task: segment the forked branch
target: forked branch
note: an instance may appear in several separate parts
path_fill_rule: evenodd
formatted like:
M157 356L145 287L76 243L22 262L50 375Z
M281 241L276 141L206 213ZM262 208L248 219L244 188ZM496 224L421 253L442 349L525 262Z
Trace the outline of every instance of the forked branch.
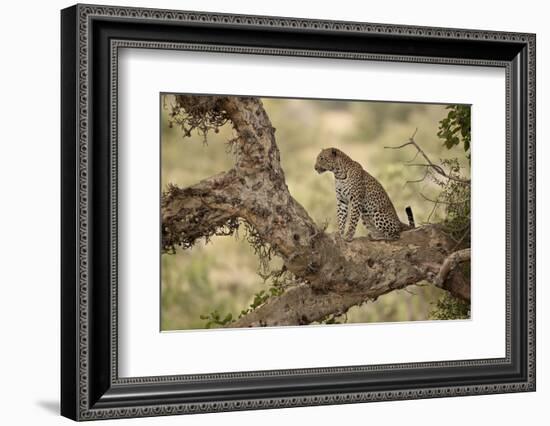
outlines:
M465 184L469 184L471 183L470 179L464 179L450 174L445 171L441 166L434 163L431 160L414 139L418 129L415 130L413 134L408 141L401 145L397 146L386 146L385 149L400 149L404 148L408 146L413 146L417 151L412 161L420 154L424 159L427 163L414 163L410 162L406 165L410 167L424 167L426 170L424 177L418 180L409 182L419 182L423 181L427 177L429 170L432 170L444 178Z

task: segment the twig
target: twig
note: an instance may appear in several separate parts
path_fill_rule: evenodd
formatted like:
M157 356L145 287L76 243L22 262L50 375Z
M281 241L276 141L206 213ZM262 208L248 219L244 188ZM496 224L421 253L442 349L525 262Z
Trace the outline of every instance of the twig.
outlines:
M411 145L415 147L417 151L416 156L405 165L410 166L416 166L425 167L426 170L433 169L437 173L445 178L465 184L469 184L472 182L468 179L463 179L446 173L442 167L438 165L433 163L426 154L415 141L414 138L416 134L418 129L416 128L414 132L407 142L401 145L392 147L388 146L384 147L387 149L400 149L405 147ZM416 157L420 153L425 160L426 160L426 164L410 164ZM421 179L416 181L409 181L412 182L418 182L422 181L426 178L427 174Z
M465 231L456 243L452 250L453 251L457 249L458 247L462 242L466 236L470 231L470 223L468 223L468 226L467 226Z
M406 184L411 183L418 183L424 181L429 174L429 170L430 169L426 168L424 176L420 179L414 180L410 180L406 181Z
M445 204L449 205L462 204L466 203L470 201L469 199L457 201L448 202L446 201L437 200L433 200L429 198L422 193L420 191L419 195L427 201L429 201L433 203Z
M433 214L434 214L436 210L439 205L439 201L437 199L434 203L434 206L431 211L427 219L427 222L430 223L431 218Z
M419 154L419 151L417 151L412 159L406 162L408 164L413 163L411 162L415 161Z

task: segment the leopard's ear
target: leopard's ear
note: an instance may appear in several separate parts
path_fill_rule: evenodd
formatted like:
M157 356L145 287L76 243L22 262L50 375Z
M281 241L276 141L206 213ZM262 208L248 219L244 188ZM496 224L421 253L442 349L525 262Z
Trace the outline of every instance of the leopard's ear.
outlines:
M334 158L337 154L337 150L334 148L332 148L331 151L332 156L334 156Z

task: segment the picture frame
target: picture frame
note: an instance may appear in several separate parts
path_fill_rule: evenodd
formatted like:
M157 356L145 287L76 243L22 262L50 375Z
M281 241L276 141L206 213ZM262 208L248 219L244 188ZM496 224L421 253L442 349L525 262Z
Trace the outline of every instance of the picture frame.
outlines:
M197 413L486 394L535 391L535 34L256 16L89 5L79 4L61 11L62 92L61 145L62 244L61 287L61 414L74 420L85 420ZM327 365L320 368L285 369L119 378L117 261L118 257L118 207L117 90L121 76L117 74L117 50L123 47L160 50L187 49L279 57L292 56L332 59L496 67L506 71L506 230L506 327L505 357L368 365ZM491 256L485 252L474 256Z

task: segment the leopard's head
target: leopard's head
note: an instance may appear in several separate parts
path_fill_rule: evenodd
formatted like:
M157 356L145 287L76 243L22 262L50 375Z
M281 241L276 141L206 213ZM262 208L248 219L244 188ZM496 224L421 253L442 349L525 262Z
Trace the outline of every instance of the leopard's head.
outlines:
M333 172L338 168L340 163L339 159L344 155L343 152L336 148L328 148L322 150L317 157L316 162L314 167L316 171L320 174L329 171Z

